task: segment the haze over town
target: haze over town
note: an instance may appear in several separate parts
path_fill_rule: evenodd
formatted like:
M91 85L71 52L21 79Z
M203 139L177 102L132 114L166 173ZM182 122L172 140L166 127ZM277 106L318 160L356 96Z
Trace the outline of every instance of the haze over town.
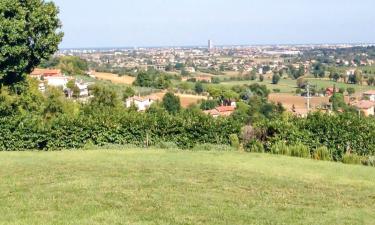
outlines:
M235 0L231 1L225 0L155 0L151 1L147 0L109 0L105 1L97 0L54 0L60 8L65 35L61 48L100 47L190 46L206 45L206 40L211 39L215 41L216 45L245 45L268 44L306 44L329 43L374 43L375 31L375 22L373 11L375 4L373 0L358 0L355 5L351 0L319 0L315 1L303 0Z
M374 225L375 217L375 25L375 0L79 0L0 0L0 224L9 225L103 224L158 225L270 225L298 224L315 225Z

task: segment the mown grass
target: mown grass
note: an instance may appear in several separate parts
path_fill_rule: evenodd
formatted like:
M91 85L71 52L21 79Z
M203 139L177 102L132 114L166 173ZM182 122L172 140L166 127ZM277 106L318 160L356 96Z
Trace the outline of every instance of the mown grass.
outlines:
M339 224L375 224L375 168L364 167L262 154L251 154L232 152L188 152L167 150L146 150L134 149L121 151L115 150L44 152L0 152L0 224L28 225L53 224L85 224L89 225L102 224L215 224Z

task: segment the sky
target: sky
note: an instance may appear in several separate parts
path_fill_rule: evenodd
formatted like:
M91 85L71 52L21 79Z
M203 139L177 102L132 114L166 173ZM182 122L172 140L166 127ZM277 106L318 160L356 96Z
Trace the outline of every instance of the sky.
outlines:
M65 35L61 48L114 47L184 46L206 45L210 38L216 45L298 44L339 43L375 43L375 0L234 0L53 0L60 9L60 17Z

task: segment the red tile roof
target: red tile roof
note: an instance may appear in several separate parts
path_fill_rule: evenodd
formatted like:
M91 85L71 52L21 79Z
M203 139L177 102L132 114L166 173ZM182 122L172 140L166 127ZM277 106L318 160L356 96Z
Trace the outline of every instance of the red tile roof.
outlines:
M362 100L360 101L355 103L352 105L359 109L370 109L370 108L375 106L375 103L371 101L366 100Z
M363 94L366 95L375 95L375 90L370 90L368 91L367 91Z

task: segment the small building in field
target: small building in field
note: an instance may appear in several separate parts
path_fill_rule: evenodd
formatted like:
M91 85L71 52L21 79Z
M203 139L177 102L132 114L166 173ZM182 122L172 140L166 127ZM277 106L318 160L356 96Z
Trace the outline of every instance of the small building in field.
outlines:
M375 102L367 100L363 100L356 102L352 104L355 108L362 112L365 116L374 116L375 114Z
M51 86L58 87L66 88L66 86L68 82L71 78L66 76L63 74L62 74L61 70L57 69L40 69L36 68L30 75L30 77L34 78L41 81L45 81L47 85Z
M204 111L205 114L210 115L216 118L217 117L221 116L223 117L227 117L231 115L235 112L236 108L235 106L219 106L211 110L208 110Z
M194 78L197 80L195 81L210 83L212 82L212 77L208 76L198 76Z
M134 105L138 110L139 111L146 111L152 104L158 100L157 97L152 96L146 97L145 97L133 96L135 97L131 97L126 100L125 105L128 108L132 107Z

